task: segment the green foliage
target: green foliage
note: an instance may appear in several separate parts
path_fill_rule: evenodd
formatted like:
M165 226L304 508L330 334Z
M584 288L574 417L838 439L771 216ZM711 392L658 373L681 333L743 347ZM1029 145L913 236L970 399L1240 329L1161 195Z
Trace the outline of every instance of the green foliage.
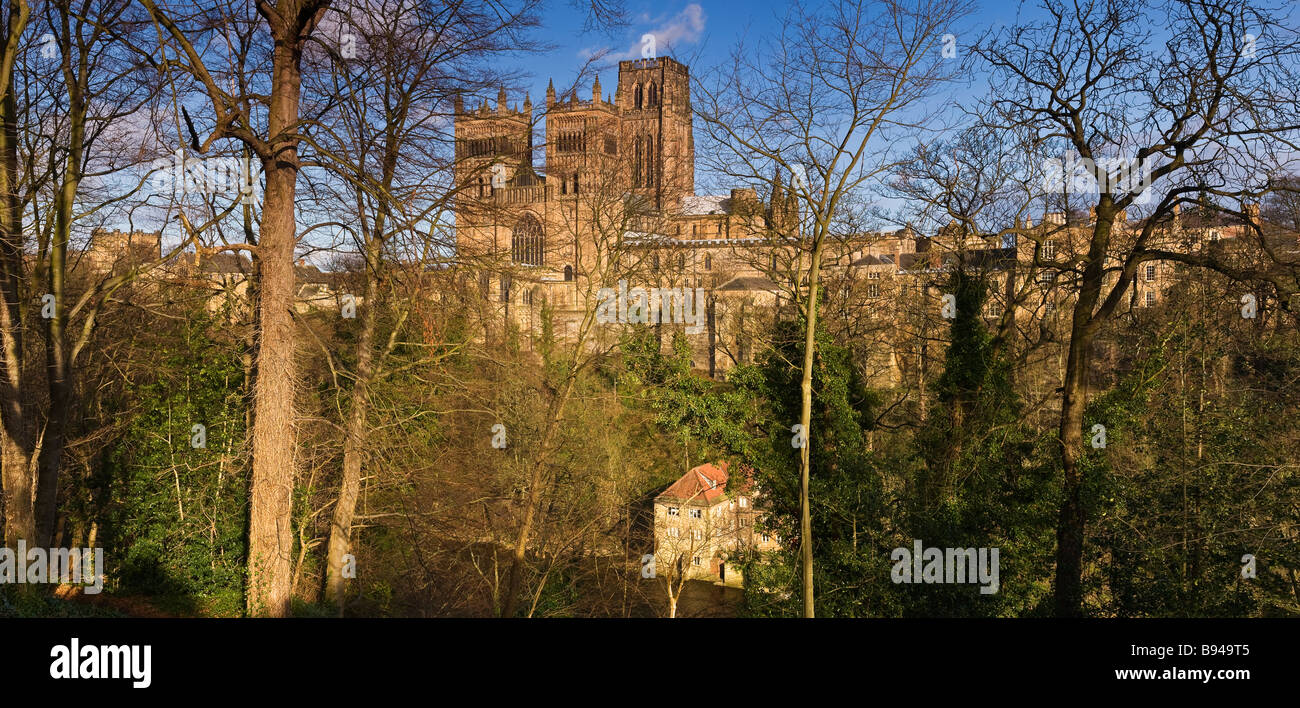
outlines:
M999 548L1000 588L996 594L980 594L967 584L899 585L908 598L905 614L921 616L990 616L1034 614L1048 597L1053 566L1055 514L1059 497L1059 481L1054 479L1057 455L1052 437L1038 433L1023 422L1021 404L1011 385L1008 363L994 347L981 315L988 285L983 277L960 270L954 272L951 290L956 296L956 311L942 373L933 386L937 404L916 437L915 477L907 499L909 532L898 539L900 546L909 546L912 539L921 539L926 547Z
M242 596L246 552L248 471L244 459L245 403L241 393L244 376L238 350L212 336L216 323L196 312L165 350L158 352L154 378L137 387L138 405L122 438L107 452L100 479L108 488L103 530L110 576L119 592L155 594L190 598ZM206 447L191 446L194 425L206 426Z

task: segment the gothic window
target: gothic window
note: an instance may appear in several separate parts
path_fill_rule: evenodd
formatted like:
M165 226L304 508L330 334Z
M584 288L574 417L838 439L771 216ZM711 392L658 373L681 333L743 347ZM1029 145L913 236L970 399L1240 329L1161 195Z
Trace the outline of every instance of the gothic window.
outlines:
M708 271L711 270L712 264L711 256L707 254L704 258L704 270Z
M652 136L645 136L646 143L645 154L645 171L644 186L651 187L655 186L654 179L655 156L654 147L654 141Z
M579 177L576 172L573 176L573 194L579 194Z
M564 269L564 281L568 282L573 280L573 267L570 265L566 265Z
M531 214L525 214L518 221L512 232L512 262L528 265L543 265L543 251L544 241L542 228L536 217Z
M510 299L511 278L508 276L503 276L500 281L500 301L503 303L509 303Z
M641 85L637 84L634 89L634 108L639 109L643 108L643 89Z
M658 102L658 95L656 86L653 82L649 84L647 98L647 106L652 107L656 106Z
M641 177L642 177L643 149L642 139L638 137L634 139L635 145L635 153L633 171L633 186L638 187L642 186Z

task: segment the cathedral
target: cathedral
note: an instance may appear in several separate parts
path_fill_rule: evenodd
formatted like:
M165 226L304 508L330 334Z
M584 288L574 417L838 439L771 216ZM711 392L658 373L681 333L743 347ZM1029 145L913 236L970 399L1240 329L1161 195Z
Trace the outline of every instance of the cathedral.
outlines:
M482 292L503 321L528 332L538 332L540 307L549 305L557 338L574 342L589 325L595 340L617 335L617 328L604 325L639 321L624 316L624 293L678 293L688 299L684 320L677 317L681 303L644 302L642 322L655 325L661 340L668 340L663 327L674 326L690 340L694 368L714 375L750 357L754 348L738 327L726 332L723 323L769 308L780 296L767 274L778 259L767 235L774 219L793 210L793 198L777 189L765 204L753 189L734 189L724 195L695 195L695 155L688 67L666 57L620 62L614 94L604 96L598 76L586 101L575 92L557 97L552 83L545 98L544 130L535 130L534 105L526 95L521 106L509 104L503 88L493 109L485 102L469 110L457 99L454 122L457 184L461 194L455 210L457 258L474 265ZM619 292L619 317L589 322L603 296ZM535 164L534 134L544 133L543 165Z
M728 194L696 195L694 184L695 152L688 67L665 57L620 62L614 94L605 96L598 77L585 101L574 91L560 97L548 86L541 131L529 97L516 108L501 89L494 109L485 102L470 110L457 98L454 119L457 197L455 212L457 260L477 277L487 328L506 326L534 335L542 331L543 311L549 312L555 338L599 348L610 348L627 326L652 326L663 349L679 334L690 344L692 368L713 377L750 360L763 348L763 337L807 267L791 235L800 229L796 198L775 173L764 196L749 188L731 189ZM922 389L941 352L944 312L946 273L956 267L985 273L992 289L983 313L990 326L1005 320L1022 329L1032 321L1045 330L1065 327L1073 298L1072 268L1086 253L1095 214L1044 213L1037 225L1025 215L996 234L962 235L955 223L928 236L906 228L837 239L823 256L824 319L839 318L866 354L862 364L868 380L884 385L914 380ZM1192 252L1244 241L1245 221L1176 213L1173 222L1160 225L1152 242L1174 252ZM1154 308L1178 278L1172 262L1145 263L1128 290L1128 308ZM1144 224L1121 213L1114 229L1134 235ZM535 164L534 134L544 134L542 166ZM1294 254L1296 235L1287 230L1278 248ZM1107 256L1111 284L1120 265L1114 254ZM1252 206L1248 221L1258 220L1258 206Z

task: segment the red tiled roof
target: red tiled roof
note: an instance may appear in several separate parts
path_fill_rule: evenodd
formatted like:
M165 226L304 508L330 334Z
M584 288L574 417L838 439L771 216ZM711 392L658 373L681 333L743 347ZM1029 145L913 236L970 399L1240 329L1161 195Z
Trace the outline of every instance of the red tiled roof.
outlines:
M725 499L729 464L726 460L716 464L706 463L693 468L660 494L656 499L670 499L685 502L702 502L710 506ZM748 492L752 487L752 470L742 467L745 480L741 490Z

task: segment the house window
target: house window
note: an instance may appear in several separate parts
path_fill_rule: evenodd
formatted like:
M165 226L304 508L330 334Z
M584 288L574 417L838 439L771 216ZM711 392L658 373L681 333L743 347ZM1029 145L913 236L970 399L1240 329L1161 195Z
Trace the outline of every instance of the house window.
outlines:
M881 277L881 273L878 271L872 271L868 272L867 276L869 280L879 280Z
M699 556L694 556L692 562L693 565L698 566L702 565L701 557Z
M1000 303L994 302L990 302L987 307L989 317L1000 317L1002 314L1002 308Z
M747 517L743 517L739 520L742 527L748 527L751 520Z
M697 529L692 530L692 539L697 540L702 540L702 532Z
M1039 272L1038 277L1038 283L1045 285L1050 285L1053 280L1053 272L1045 270Z
M697 519L702 518L702 513L700 509L689 509L690 518Z
M676 538L680 537L680 529L675 527L669 527L667 530L667 536L672 538Z
M1056 241L1049 240L1043 244L1042 253L1044 259L1052 259L1055 257L1056 249Z
M867 296L873 298L879 297L881 293L880 284L872 283L867 285Z
M747 498L743 496L739 498L739 506L742 508L747 508L748 504Z
M1045 302L1045 313L1052 313L1055 309L1055 303L1051 301Z
M1145 268L1145 277L1148 282L1154 281L1156 278L1156 265L1147 265Z
M764 543L770 542L771 539L769 534L767 533L763 533L762 535L761 533L761 538Z
M1153 307L1156 303L1156 294L1152 291L1148 291L1145 295L1144 303L1146 307Z
M676 517L679 516L679 507L668 507L668 516Z

